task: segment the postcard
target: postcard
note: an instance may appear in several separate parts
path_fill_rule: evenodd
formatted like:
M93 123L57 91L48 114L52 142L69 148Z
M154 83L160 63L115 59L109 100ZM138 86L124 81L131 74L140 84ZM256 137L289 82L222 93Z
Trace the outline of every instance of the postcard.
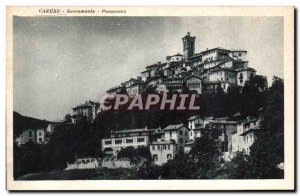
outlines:
M282 190L291 191L295 189L295 138L294 7L67 7L38 7L7 7L7 96L6 109L7 189L11 191L22 190L83 190L116 191L167 191Z

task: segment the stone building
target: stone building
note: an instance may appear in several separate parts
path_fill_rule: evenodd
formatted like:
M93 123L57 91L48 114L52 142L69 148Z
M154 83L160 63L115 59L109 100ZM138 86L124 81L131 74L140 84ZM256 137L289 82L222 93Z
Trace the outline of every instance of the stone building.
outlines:
M232 140L232 151L233 153L240 152L244 152L249 155L250 153L250 148L257 138L262 131L260 127L261 118L254 118L248 117L248 118L242 121L238 124L237 129L234 133L233 131Z
M188 127L190 131L189 132L189 140L192 141L196 139L201 137L201 130L205 128L208 123L207 119L208 120L212 119L212 117L202 117L199 115L194 115L196 116L191 116L188 120L187 118L188 123Z
M36 143L39 144L45 144L46 142L45 138L46 140L46 130L44 129L37 129L36 132Z
M50 140L47 137L48 131L47 133L46 128L39 128L37 129L27 129L22 132L15 140L18 146L21 146L29 142L31 142L35 144L45 144Z
M86 120L90 122L94 120L95 119L97 115L98 109L100 106L99 102L87 101L83 104L75 106L77 107L72 108L73 111L72 120L73 123L76 123L77 120L81 118L85 118Z
M126 90L127 89L123 86L122 85L118 86L115 86L106 91L108 94L116 94L122 92L122 90Z
M153 134L157 136L158 137L154 137L153 141L150 145L150 150L154 163L158 165L161 165L169 160L173 159L178 153L184 153L184 144L188 142L189 138L188 133L189 133L189 129L183 124L176 124L174 125L170 125L165 128L162 130L155 133Z
M102 151L109 155L117 156L118 152L122 149L126 148L127 147L132 147L136 148L142 146L149 146L149 145L151 141L151 137L155 131L159 129L148 129L147 127L143 129L133 129L113 131L110 138L102 139Z
M16 139L17 140L15 140L18 146L21 146L31 141L32 143L36 143L37 139L36 134L36 130L32 129L26 129L28 130L24 130Z

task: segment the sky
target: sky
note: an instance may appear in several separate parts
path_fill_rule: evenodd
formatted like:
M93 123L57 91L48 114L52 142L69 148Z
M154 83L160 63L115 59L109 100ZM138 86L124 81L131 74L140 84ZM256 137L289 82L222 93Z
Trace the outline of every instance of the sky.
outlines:
M257 70L257 74L267 76L270 85L274 75L283 78L283 18L279 17L22 17L14 16L13 33L14 38L13 43L14 66L13 81L14 110L23 115L48 120L57 120L72 112L72 107L83 103L87 100L99 101L106 90L140 74L147 65L153 64L159 61L164 62L167 55L182 53L182 38L189 31L192 36L196 36L195 53L211 48L220 47L230 49L242 49L248 51L247 57L249 61L249 66Z

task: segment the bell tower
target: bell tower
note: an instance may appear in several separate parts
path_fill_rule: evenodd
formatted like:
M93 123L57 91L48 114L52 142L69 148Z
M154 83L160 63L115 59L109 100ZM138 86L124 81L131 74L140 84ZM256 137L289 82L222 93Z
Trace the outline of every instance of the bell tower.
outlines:
M183 42L183 55L184 59L187 59L193 56L194 56L195 52L195 41L196 37L195 36L193 37L190 36L190 31L189 33L188 31L186 36L182 38Z

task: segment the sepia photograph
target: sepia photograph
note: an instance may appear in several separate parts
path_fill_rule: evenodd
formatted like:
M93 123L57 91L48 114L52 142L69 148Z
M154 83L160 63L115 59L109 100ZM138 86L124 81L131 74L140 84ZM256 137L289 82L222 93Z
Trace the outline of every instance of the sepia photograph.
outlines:
M130 190L292 190L294 186L294 60L293 27L294 11L292 7L272 8L201 8L170 8L169 12L163 9L129 8L42 7L9 7L8 12L8 44L7 113L7 152L8 186L10 190L65 189L57 184L46 186L47 182L66 183L66 189L77 190L126 190ZM80 182L85 183L76 188L74 183ZM191 15L184 15L181 11L190 11ZM172 188L167 183L175 182ZM38 188L39 183L46 183Z

